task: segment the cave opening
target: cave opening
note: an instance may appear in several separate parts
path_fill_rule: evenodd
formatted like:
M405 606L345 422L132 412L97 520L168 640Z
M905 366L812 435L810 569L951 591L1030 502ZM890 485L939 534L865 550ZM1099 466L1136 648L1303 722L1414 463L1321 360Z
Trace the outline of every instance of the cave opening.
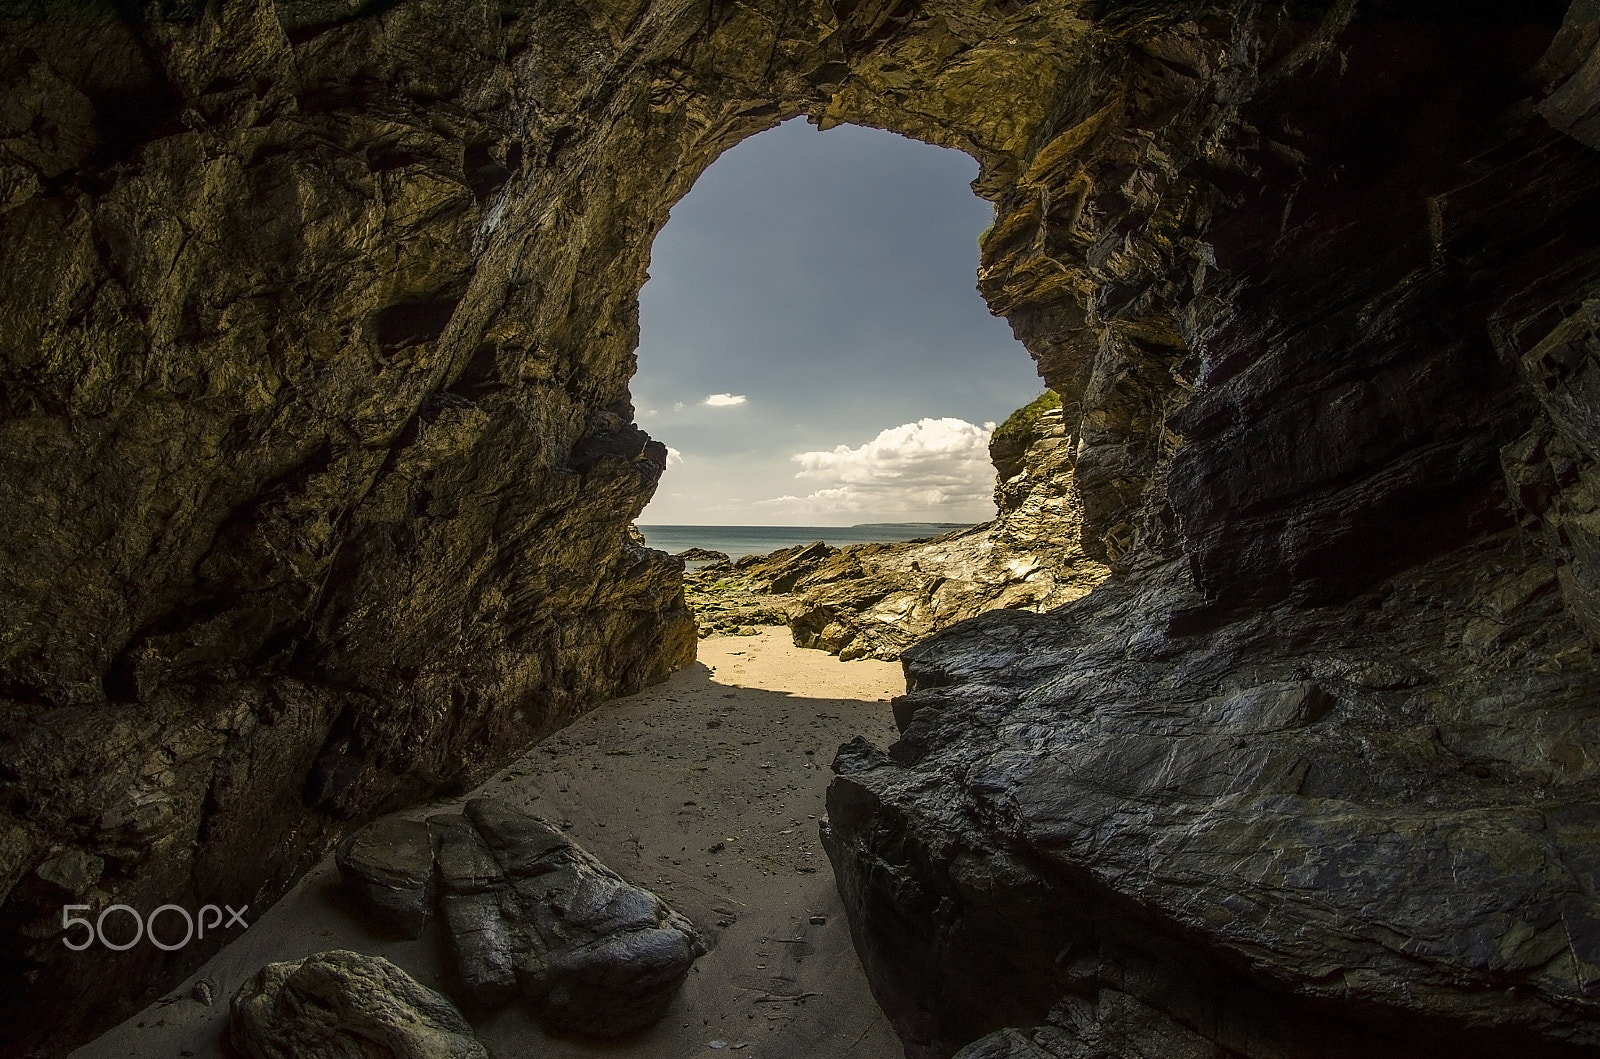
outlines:
M1059 399L1041 383L1013 337L975 290L975 267L992 208L971 192L977 168L967 155L864 126L844 125L820 135L796 118L742 142L711 165L677 206L652 247L651 276L640 294L640 343L632 389L638 422L667 447L667 466L654 498L638 520L648 545L685 558L688 598L703 637L791 626L796 644L851 658L897 661L901 649L946 625L995 605L1056 602L1037 547L1004 563L986 562L995 518L1018 505L1006 490L1026 492L1026 454L1042 419L1059 432Z
M48 1058L187 975L205 954L111 935L80 951L81 911L171 928L186 910L249 905L252 941L287 936L260 916L303 870L368 817L486 782L497 797L538 793L551 828L683 908L738 975L686 974L685 1003L641 1054L762 1053L781 1029L795 1054L878 1059L897 1047L869 1005L841 1014L811 994L866 998L860 981L813 990L804 976L851 961L849 935L911 1055L1117 1050L1249 1055L1581 1055L1600 1045L1595 847L1597 320L1597 5L1556 5L1472 4L1447 19L1436 4L911 3L551 5L445 0L207 4L198 22L141 27L131 9L74 32L8 24L0 243L14 268L0 294L7 358L0 762L0 1053ZM826 127L857 121L972 152L999 217L980 245L982 286L1068 407L1039 407L1005 464L982 595L910 558L916 593L871 597L856 627L840 617L837 580L800 626L803 679L761 687L750 671L789 631L696 643L677 563L628 535L668 461L641 425L696 457L630 399L645 262L670 205L725 147L802 111ZM871 637L923 604L947 618L974 601L995 609L910 651L912 691L861 729L824 678L904 646ZM227 978L182 983L140 1032L221 1013L260 961L237 949ZM744 448L781 420L727 374L701 380L684 404L749 420ZM906 390L773 352L753 347L870 404ZM438 827L456 853L506 822L467 810ZM219 1054L208 1038L122 1041L136 1054ZM1082 540L1127 577L1090 594L1105 568L1046 545ZM306 919L295 924L307 950L363 939ZM778 456L861 448L867 432L780 447ZM841 740L825 809L799 805ZM512 890L508 856L485 875L498 900ZM505 992L504 961L469 991ZM427 848L415 890L444 877Z
M992 219L992 208L968 189L977 167L965 154L850 124L821 134L794 118L729 150L702 174L652 245L651 278L641 291L639 365L631 385L640 425L671 448L668 471L640 521L645 526L688 525L843 527L858 523L974 523L993 517L992 472L985 447L990 427L1037 395L1042 385L1003 321L992 316L975 290L976 240Z

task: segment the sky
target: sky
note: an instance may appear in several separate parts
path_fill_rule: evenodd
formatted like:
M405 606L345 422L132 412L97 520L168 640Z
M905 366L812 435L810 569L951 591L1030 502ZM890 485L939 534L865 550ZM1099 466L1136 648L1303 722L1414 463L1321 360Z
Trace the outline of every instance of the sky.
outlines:
M639 424L670 448L669 465L654 499L638 520L644 525L844 525L904 521L976 522L992 517L993 470L986 453L989 430L1044 389L1027 354L976 293L977 237L992 221L992 207L969 190L977 164L965 154L850 125L822 133L798 118L735 146L714 163L679 204L653 246L649 280L641 295L641 341L632 389Z

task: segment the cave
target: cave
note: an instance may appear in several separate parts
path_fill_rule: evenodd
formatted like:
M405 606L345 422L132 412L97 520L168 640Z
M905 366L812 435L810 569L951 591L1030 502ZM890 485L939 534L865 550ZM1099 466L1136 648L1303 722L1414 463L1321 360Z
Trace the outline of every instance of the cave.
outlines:
M790 117L871 126L971 154L997 221L981 242L978 286L1060 397L1070 454L1055 485L1078 498L1073 546L1112 571L1088 596L1043 615L997 609L908 649L897 742L840 747L822 834L868 980L912 1059L1081 1057L1577 1057L1600 1049L1600 680L1592 653L1600 641L1600 9L1592 2L1344 0L572 0L20 0L0 37L0 1055L57 1057L184 977L208 948L73 951L63 944L62 906L266 906L352 829L388 811L473 786L538 738L693 661L696 639L676 560L632 543L627 532L661 477L667 450L636 425L629 394L648 251L670 208L723 150Z

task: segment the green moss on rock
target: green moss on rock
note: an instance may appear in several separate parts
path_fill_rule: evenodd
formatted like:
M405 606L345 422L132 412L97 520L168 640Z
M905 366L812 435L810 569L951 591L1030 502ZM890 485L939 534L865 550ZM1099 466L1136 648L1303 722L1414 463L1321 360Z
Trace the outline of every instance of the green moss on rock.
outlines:
M1031 435L1040 416L1047 411L1061 407L1061 399L1059 394L1051 390L1046 390L1043 394L1012 413L992 434L992 440L1002 441L1009 440L1025 440Z

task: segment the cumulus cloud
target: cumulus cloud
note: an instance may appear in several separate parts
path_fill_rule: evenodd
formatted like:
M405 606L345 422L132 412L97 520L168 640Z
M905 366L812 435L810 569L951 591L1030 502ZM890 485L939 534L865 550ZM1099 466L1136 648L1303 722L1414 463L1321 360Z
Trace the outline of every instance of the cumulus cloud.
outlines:
M713 407L727 407L740 405L746 403L746 396L723 393L708 395L704 400L704 404Z
M667 461L666 466L670 467L675 466L682 465L683 461L683 455L680 451L668 445L667 450Z
M939 419L925 419L884 430L870 442L854 448L841 444L831 450L797 453L791 458L801 466L795 478L814 480L820 487L804 496L789 495L758 502L770 510L795 515L857 514L875 516L901 515L943 521L981 520L992 516L993 466L989 463L987 444L995 424L978 425L950 417Z

